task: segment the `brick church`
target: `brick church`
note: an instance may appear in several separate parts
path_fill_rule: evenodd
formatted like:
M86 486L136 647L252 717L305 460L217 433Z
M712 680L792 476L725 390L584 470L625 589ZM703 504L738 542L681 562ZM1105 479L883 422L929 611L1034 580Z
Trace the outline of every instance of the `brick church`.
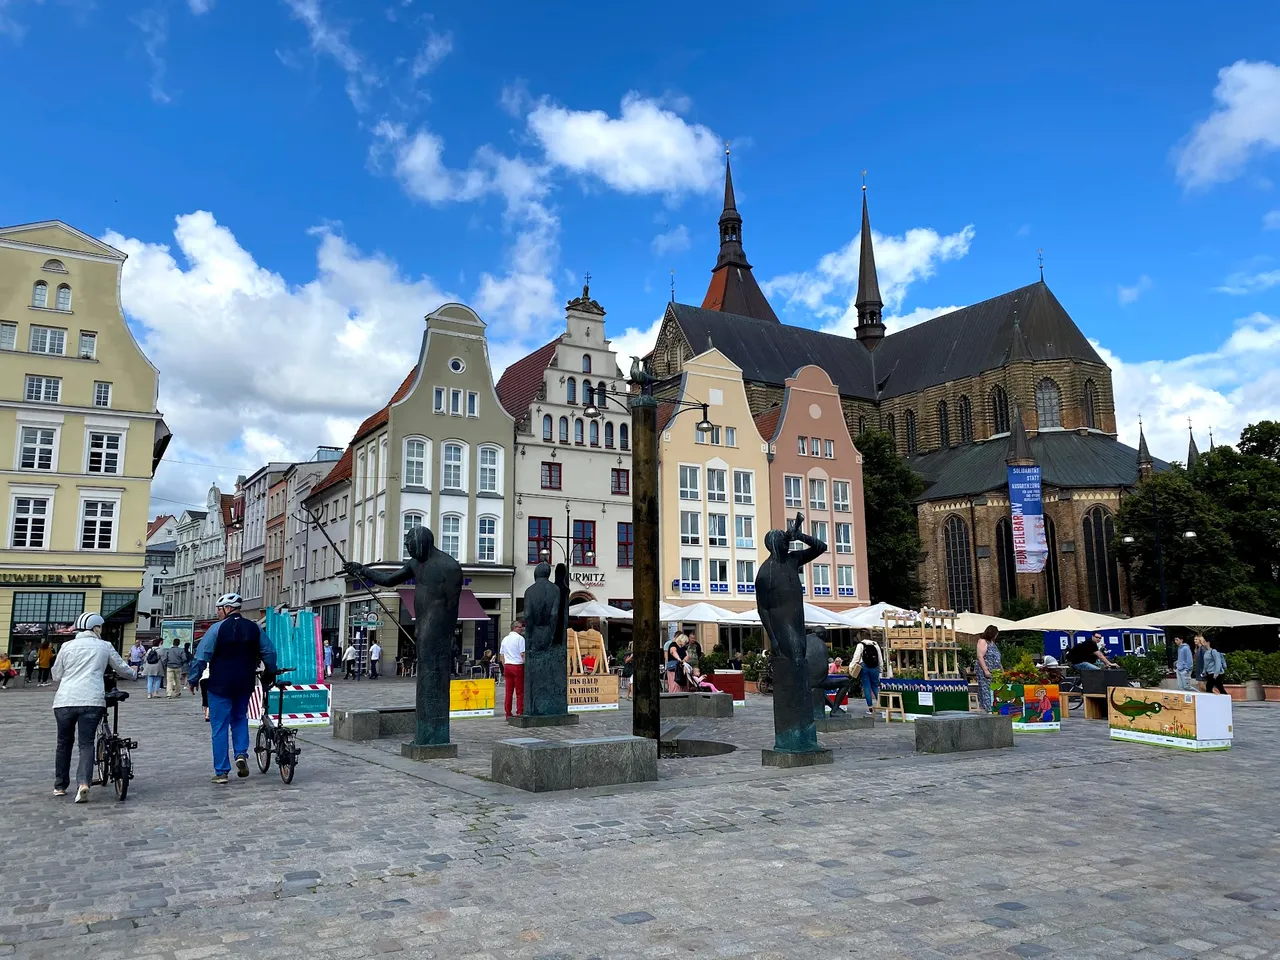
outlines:
M923 548L919 571L926 605L998 615L1007 600L1017 596L1056 609L1066 606L1106 613L1132 614L1127 578L1115 554L1115 511L1143 473L1166 466L1151 458L1143 438L1137 451L1118 442L1111 372L1043 280L891 334L885 331L865 190L863 197L856 336L852 338L780 322L755 278L742 246L742 219L736 208L731 171L727 163L724 207L719 219L720 251L701 306L670 302L650 359L656 377L677 379L686 361L714 346L742 369L753 414L781 403L786 379L805 363L821 365L838 387L851 436L876 427L893 435L898 451L927 484L916 505ZM1016 573L1006 471L1006 464L1041 466L1049 558L1042 574Z

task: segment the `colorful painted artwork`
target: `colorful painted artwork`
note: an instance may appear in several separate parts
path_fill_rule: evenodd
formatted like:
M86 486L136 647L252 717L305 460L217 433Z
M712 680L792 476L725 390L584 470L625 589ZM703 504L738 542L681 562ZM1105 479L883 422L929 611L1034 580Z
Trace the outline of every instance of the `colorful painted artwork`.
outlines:
M1108 692L1110 738L1194 750L1229 749L1232 737L1232 711L1230 698L1222 695L1155 689L1113 687Z
M992 686L993 702L992 713L1011 717L1013 730L1023 732L1049 732L1061 730L1061 713L1058 685L1034 683L997 685Z
M493 716L495 711L495 693L496 681L492 679L452 680L450 684L450 718L461 718L485 716Z
M968 682L961 680L925 680L892 678L881 681L881 692L893 692L901 694L906 721L913 721L921 716L929 716L942 711L969 711Z

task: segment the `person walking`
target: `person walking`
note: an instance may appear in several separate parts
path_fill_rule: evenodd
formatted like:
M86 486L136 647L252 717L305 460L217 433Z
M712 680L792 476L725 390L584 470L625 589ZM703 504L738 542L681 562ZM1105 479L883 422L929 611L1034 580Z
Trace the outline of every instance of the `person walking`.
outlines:
M993 624L989 624L977 642L976 659L974 670L978 686L978 700L982 712L991 713L993 706L993 696L990 685L992 673L996 670L1002 669L1002 658L996 642L998 628Z
M1197 634L1193 640L1195 648L1194 653L1193 668L1191 676L1193 681L1198 681L1203 679L1204 672L1205 640L1203 635Z
M108 667L131 679L135 679L134 672L113 647L101 638L104 620L97 612L85 612L77 620L75 638L64 644L52 669L52 679L58 683L53 705L57 729L54 796L64 796L70 783L71 750L78 743L77 789L75 803L88 801L95 758L95 731L104 718L106 710L104 675Z
M145 659L146 649L140 640L136 639L130 650L129 657L129 665L134 671L135 677L140 678L143 676L142 671L142 665Z
M332 645L324 645L324 675L326 679L332 677L332 670L334 655L334 650Z
M1176 673L1178 685L1178 689L1185 691L1193 690L1191 675L1194 665L1194 659L1191 649L1187 644L1185 638L1179 636L1176 641L1177 645Z
M623 655L621 677L626 689L626 695L627 699L633 699L634 685L634 641L629 641Z
M240 616L242 600L236 592L222 595L217 602L217 614L221 619L210 627L201 640L188 672L187 681L193 690L208 666L209 670L207 694L209 704L214 772L212 782L222 785L228 784L231 763L228 757L228 734L230 734L237 776L243 778L249 775L249 738L247 717L249 701L256 681L257 666L260 660L264 667L264 682L274 678L277 666L276 653L271 640L257 624Z
M372 681L378 679L378 668L382 652L382 647L375 638L370 648L369 652L370 672L369 676Z
M355 642L350 642L344 652L342 660L345 670L343 679L350 680L354 677L358 652Z
M857 644L849 668L850 677L861 680L863 696L867 705L866 716L874 716L875 708L879 703L881 671L884 662L881 649L875 641L868 639Z
M51 681L51 669L54 663L54 652L51 641L47 638L41 642L37 652L38 686L47 686Z
M504 685L505 689L504 699L505 717L512 717L512 700L514 695L516 702L516 715L523 715L524 699L524 664L525 654L524 623L518 620L513 622L511 631L501 642L499 656L503 666Z
M146 678L147 688L147 698L154 698L159 696L165 669L162 660L162 652L161 645L159 641L146 653L143 665L143 674Z
M187 659L179 640L175 636L171 646L162 651L161 658L165 669L164 673L166 693L166 699L174 699L181 695L182 675Z
M23 660L25 671L24 685L30 684L37 669L38 655L37 645L33 641L28 641L26 647Z
M1226 663L1224 655L1213 647L1212 642L1207 638L1203 638L1204 653L1204 671L1205 693L1213 693L1216 686L1218 692L1225 695L1224 676L1226 672Z

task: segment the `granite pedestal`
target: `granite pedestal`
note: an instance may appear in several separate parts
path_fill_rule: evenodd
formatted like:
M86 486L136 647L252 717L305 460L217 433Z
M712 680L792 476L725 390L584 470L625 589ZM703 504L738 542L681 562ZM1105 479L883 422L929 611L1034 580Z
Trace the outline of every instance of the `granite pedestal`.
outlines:
M815 721L818 732L834 733L855 730L871 729L874 725L874 717L863 715L853 715L843 712L836 714L831 714Z
M396 708L340 709L333 711L332 736L336 739L355 741L373 740L385 737L396 737L416 734L416 709L411 706Z
M690 692L686 693L660 693L660 716L665 717L689 717L728 718L733 716L733 700L731 695L726 693L711 693Z
M631 736L548 741L537 738L516 738L499 741L494 744L491 760L491 777L494 781L532 792L540 792L658 780L658 746L655 740Z
M401 755L409 759L420 761L439 759L449 759L458 757L458 746L454 743L435 745L420 745L409 743L401 743Z
M1015 746L1011 717L989 714L944 711L929 717L918 717L915 722L916 752L935 753L961 752L1011 747Z
M580 722L577 714L564 713L564 714L539 716L521 715L506 718L506 722L511 726L523 729L555 726L576 725Z
M815 751L795 752L787 752L765 749L762 753L762 765L783 768L796 768L833 764L833 751L829 749L820 749Z

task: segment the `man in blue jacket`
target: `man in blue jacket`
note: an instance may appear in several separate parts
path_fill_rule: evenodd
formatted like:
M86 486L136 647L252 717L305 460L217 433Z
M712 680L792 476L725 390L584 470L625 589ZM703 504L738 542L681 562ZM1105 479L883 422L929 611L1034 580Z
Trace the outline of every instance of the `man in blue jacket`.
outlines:
M231 765L228 758L228 730L230 734L238 777L249 776L249 739L247 714L260 660L267 676L274 676L277 666L276 655L273 645L257 624L240 616L242 599L238 594L228 593L219 598L216 609L221 619L203 635L189 670L188 681L193 689L208 664L210 673L207 687L214 770L213 783L227 785Z
M1194 689L1191 678L1194 662L1192 651L1182 636L1176 639L1177 647L1176 674L1179 690L1190 691Z

